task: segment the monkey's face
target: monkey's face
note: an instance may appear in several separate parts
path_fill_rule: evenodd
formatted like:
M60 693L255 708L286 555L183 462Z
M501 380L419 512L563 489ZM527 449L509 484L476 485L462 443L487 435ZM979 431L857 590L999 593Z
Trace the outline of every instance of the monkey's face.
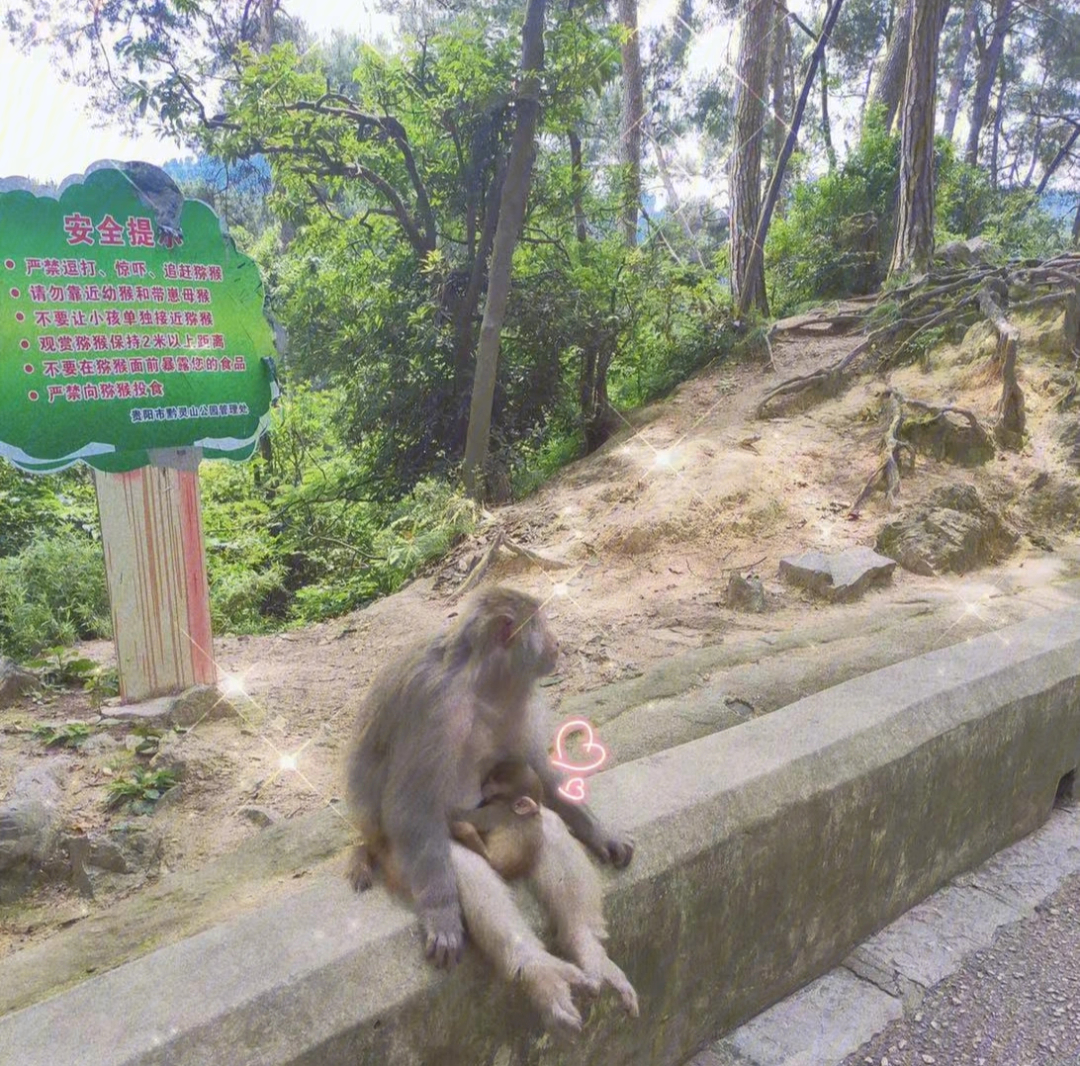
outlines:
M523 631L527 647L527 655L534 675L538 677L548 675L554 672L558 661L559 644L542 613L537 611L530 619Z

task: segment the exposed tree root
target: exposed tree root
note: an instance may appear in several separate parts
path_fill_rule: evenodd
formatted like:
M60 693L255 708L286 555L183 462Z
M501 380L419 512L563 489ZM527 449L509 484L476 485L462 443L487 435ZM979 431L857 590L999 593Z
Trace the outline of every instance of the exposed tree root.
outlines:
M501 548L505 548L513 554L518 555L537 565L542 570L567 569L572 564L548 558L532 551L517 543L502 530L499 530L481 559L473 568L463 583L452 595L456 597L464 594L474 587L495 562Z
M851 514L857 514L861 505L880 487L884 489L887 508L894 509L900 488L901 458L906 450L909 455L909 467L914 468L915 448L911 443L901 438L901 431L904 425L905 407L930 414L929 423L945 423L949 414L965 419L974 437L976 444L992 455L993 445L989 434L972 410L949 404L937 404L906 397L897 389L890 387L885 392L889 421L882 443L884 459L871 476L850 508Z
M861 504L873 494L879 486L884 488L886 504L890 510L894 508L900 487L901 456L904 450L911 451L911 464L914 464L914 452L909 445L899 439L899 433L903 420L903 398L897 390L889 389L886 393L886 401L889 411L889 420L882 444L884 459L868 480L850 508L851 514L857 514Z
M998 337L997 350L994 357L995 368L1002 378L1002 393L995 410L996 421L994 427L995 437L1003 447L1017 448L1022 441L1025 426L1024 399L1016 377L1016 360L1019 329L1009 321L989 286L981 289L978 295L978 303L980 308L993 325Z
M1068 252L1045 262L1021 261L1001 267L982 265L933 273L877 297L876 303L865 305L851 299L832 313L821 311L776 322L770 333L850 333L860 322L865 336L846 356L816 371L786 379L765 393L757 407L757 418L768 418L774 403L812 391L824 399L839 394L870 358L877 369L886 369L904 358L930 330L974 323L981 314L991 322L998 336L998 351L993 362L994 373L1002 375L1003 391L995 413L994 436L1002 446L1017 447L1024 432L1023 395L1017 382L1016 367L1018 329L1008 320L1007 307L1017 310L1060 305L1066 312L1066 331L1080 352L1080 254Z

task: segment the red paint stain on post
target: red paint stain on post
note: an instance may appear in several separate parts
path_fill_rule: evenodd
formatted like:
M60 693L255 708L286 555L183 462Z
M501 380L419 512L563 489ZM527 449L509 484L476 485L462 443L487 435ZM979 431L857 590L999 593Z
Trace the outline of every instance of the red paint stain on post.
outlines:
M186 581L188 628L194 672L197 682L203 684L215 684L217 679L217 670L212 654L212 632L202 536L201 511L198 474L194 471L184 471L179 474L182 548Z

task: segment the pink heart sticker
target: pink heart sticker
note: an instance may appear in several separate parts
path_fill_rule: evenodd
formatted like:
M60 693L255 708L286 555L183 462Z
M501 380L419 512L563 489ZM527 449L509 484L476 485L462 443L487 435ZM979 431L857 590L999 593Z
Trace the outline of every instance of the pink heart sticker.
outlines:
M589 722L582 719L571 719L563 724L556 735L554 756L550 760L552 765L561 769L577 773L587 773L597 769L607 760L608 752L604 745L596 738ZM567 737L576 733L583 733L585 738L582 746L587 756L591 756L591 761L580 763L569 761L564 745Z
M557 790L559 794L569 801L577 803L584 802L585 796L585 783L583 778L577 777L568 779L563 786L562 784Z

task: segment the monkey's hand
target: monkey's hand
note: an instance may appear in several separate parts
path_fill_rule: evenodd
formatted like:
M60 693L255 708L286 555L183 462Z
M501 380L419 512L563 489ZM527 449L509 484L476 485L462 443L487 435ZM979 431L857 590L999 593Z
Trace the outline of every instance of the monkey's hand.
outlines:
M554 787L549 789L545 781L545 793L547 802L565 822L575 836L603 863L610 863L620 869L626 867L632 859L634 851L634 842L604 827L586 805L569 803L561 798Z
M634 842L628 838L624 838L594 823L589 834L583 837L583 841L602 863L610 863L618 869L625 868L631 861L634 851Z
M607 834L600 836L598 844L590 845L601 862L608 862L618 870L630 865L630 860L634 858L634 841L620 837Z
M460 961L464 943L464 931L459 905L455 899L454 904L424 909L421 913L421 921L425 934L425 954L440 968L449 968Z

